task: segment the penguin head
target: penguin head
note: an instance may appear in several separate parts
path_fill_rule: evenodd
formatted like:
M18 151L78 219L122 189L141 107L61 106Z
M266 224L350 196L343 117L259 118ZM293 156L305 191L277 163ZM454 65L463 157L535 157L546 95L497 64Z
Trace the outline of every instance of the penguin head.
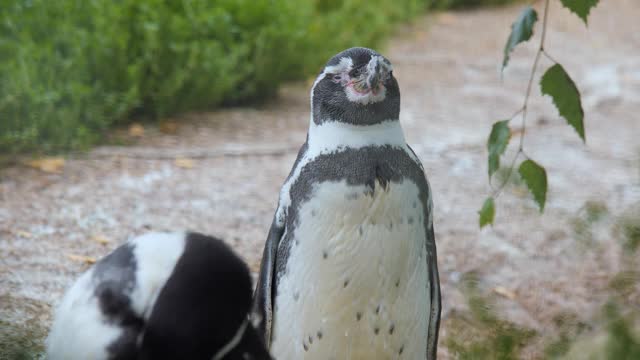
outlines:
M400 101L400 94L398 84L393 74L392 66L389 60L375 51L367 48L357 47L342 51L329 60L315 81L311 91L311 108L313 120L316 124L332 121L337 121L357 125L370 125L389 120L395 120L399 119Z

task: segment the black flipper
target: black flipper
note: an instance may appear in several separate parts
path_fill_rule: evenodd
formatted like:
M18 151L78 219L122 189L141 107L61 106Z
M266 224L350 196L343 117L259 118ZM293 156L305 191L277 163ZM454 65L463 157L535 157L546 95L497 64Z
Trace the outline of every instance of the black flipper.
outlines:
M265 244L259 275L254 297L253 309L251 315L251 321L264 341L265 347L270 348L273 316L273 302L275 298L275 271L278 245L284 233L284 226L279 226L276 222L275 216L270 229L268 237Z
M437 261L436 247L433 226L431 226L427 233L426 245L427 247L427 254L426 259L428 268L430 285L430 314L428 330L427 347L427 360L435 360L437 357L437 349L441 311L441 300L439 276Z
M433 223L431 222L426 230L426 239L425 243L427 252L426 258L430 285L430 315L428 328L427 349L427 360L437 360L437 350L441 312L441 298L436 246ZM416 160L418 166L424 173L424 168L417 155L408 144L407 147L411 152ZM426 203L430 204L429 197L433 197L430 186L427 181L428 195ZM431 205L426 209L429 213L424 215L433 217Z

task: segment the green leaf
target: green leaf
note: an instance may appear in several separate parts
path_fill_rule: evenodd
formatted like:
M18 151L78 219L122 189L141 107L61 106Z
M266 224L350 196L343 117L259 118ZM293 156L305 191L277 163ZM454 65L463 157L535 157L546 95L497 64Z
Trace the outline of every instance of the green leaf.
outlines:
M524 161L520 166L518 171L533 196L535 201L539 206L540 212L543 212L546 200L547 186L547 179L546 170L531 159Z
M479 216L479 224L480 228L481 228L488 224L493 224L495 213L494 201L493 197L490 197L485 200L481 210L478 212Z
M587 25L587 19L591 9L598 4L599 0L561 0L561 3L572 12L574 13L584 21L585 25Z
M510 120L502 120L504 121L499 121L493 124L492 129L487 142L487 148L489 153L488 162L488 172L490 178L499 167L500 161L500 157L504 152L510 139L511 133L508 124Z
M580 94L575 84L560 64L555 64L546 71L540 82L541 88L541 92L546 95L550 95L559 112L576 131L583 141L585 141L585 133L583 121L584 117L584 112L582 107Z
M532 7L528 6L521 13L516 21L511 25L511 32L504 48L504 57L502 66L502 70L506 67L509 60L509 55L512 51L519 43L524 42L530 39L533 33L533 27L538 18L537 13Z

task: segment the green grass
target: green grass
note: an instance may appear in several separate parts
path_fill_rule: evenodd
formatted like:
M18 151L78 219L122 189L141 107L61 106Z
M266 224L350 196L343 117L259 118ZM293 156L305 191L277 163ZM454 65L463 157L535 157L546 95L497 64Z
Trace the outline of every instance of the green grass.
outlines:
M545 345L544 351L546 358L553 359L561 359L570 351L576 338L580 335L590 330L590 326L581 320L577 314L568 312L554 316L554 326L557 330L557 333L549 343Z
M609 212L605 203L601 201L592 200L587 202L581 207L576 216L571 219L571 222L576 239L584 245L593 245L593 233L592 229L593 225L599 222L605 218Z
M44 351L44 345L43 340L45 337L45 331L41 328L16 327L9 323L4 321L0 321L0 359L21 360L25 360L40 359Z
M628 315L624 313L616 303L610 302L605 306L604 310L605 316L608 320L607 328L608 332L607 342L604 349L608 359L632 360L635 359L640 359L640 334L636 333L632 319Z
M517 359L521 349L531 341L536 335L534 331L516 325L500 318L493 309L492 302L488 296L482 294L478 285L479 280L475 274L471 273L465 275L462 282L462 290L466 297L469 308L469 313L452 313L449 328L450 335L445 345L456 358L464 360Z
M469 311L452 310L447 319L448 341L444 344L455 359L481 360L485 359L516 360L524 357L522 350L529 346L540 346L545 359L620 359L625 360L640 359L640 315L637 306L624 300L638 283L638 270L626 270L611 278L610 299L602 308L602 315L586 322L575 313L563 313L555 316L553 329L542 334L502 319L495 310L492 298L481 291L478 278L473 272L464 276L461 289L466 298Z
M622 244L626 250L633 252L637 250L640 245L640 204L638 204L628 209L618 218L615 229L621 238L622 240Z

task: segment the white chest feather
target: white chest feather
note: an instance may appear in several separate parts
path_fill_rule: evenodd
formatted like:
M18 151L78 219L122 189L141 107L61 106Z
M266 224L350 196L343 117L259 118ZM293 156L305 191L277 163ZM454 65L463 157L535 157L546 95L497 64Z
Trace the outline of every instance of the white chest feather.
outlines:
M286 273L278 283L273 330L272 355L278 359L425 359L426 355L430 300L425 244L424 211L417 186L408 179L400 183L390 183L385 190L377 183L375 192L364 186L351 186L343 182L326 182L316 185L310 200L300 206L297 226L294 230Z

